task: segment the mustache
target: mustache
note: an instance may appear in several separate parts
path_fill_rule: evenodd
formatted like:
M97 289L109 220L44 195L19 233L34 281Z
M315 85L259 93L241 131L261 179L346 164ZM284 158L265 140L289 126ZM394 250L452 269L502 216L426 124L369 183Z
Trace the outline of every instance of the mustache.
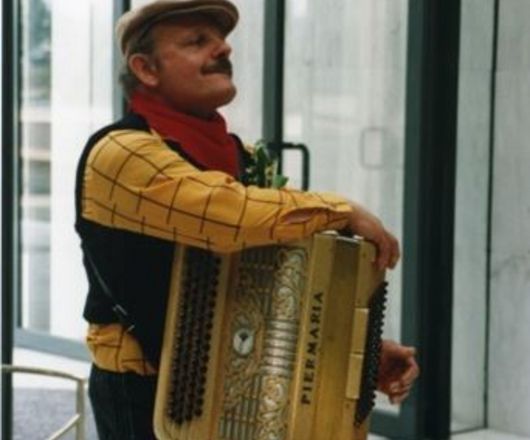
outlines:
M221 73L232 74L232 70L233 70L231 61L227 58L221 58L213 64L204 68L202 72L206 74L215 73Z

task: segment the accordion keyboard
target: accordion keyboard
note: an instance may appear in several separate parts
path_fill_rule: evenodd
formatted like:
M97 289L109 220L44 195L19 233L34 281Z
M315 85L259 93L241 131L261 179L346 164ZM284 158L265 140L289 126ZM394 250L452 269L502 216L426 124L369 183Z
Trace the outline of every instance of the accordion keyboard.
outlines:
M208 366L211 336L219 273L220 259L207 251L194 248L189 248L185 258L185 273L182 285L182 300L178 314L178 327L172 367L172 381L168 412L169 417L179 425L202 415L207 371Z

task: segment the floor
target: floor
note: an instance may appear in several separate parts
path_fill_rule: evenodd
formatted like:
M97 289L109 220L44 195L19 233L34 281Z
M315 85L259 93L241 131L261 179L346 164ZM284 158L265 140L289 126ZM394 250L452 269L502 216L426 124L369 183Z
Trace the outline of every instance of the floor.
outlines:
M512 435L491 430L483 430L458 435L452 437L460 440L527 440L529 437L524 437Z
M492 430L480 430L476 431L470 432L454 435L450 439L459 440L528 440L530 437L522 437L499 432ZM373 435L369 435L369 440L386 440L386 438L378 436Z
M13 440L38 440L47 438L71 418L75 413L75 382L59 378L22 373L18 373L13 375L14 393L14 407ZM60 357L22 349L15 349L13 364L19 366L37 367L65 372L85 378L88 376L90 365L85 362L80 362ZM86 398L86 414L85 430L86 440L97 440L96 431L91 409ZM69 440L75 440L74 432L70 432L64 439Z
M16 374L14 378L15 394L15 408L17 404L17 392L19 396L19 407L14 426L14 440L38 438L26 433L31 430L24 413L31 412L22 410L38 403L37 390L42 396L42 391L46 391L46 402L61 398L61 392L74 392L72 382L59 379L22 374ZM62 371L85 377L87 377L89 370L89 364L59 357L22 349L16 349L14 355L14 364L22 366L35 366ZM462 440L530 440L530 437L522 437L499 432L492 430L481 430L454 435L451 439ZM86 440L97 440L90 408L88 406L87 411ZM369 435L369 440L386 440L381 436ZM72 415L74 410L72 399Z

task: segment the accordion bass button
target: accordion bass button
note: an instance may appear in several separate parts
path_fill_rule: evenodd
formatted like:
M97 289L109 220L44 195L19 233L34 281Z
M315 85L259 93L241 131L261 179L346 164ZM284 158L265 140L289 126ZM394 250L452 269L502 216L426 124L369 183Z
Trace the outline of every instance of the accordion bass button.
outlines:
M254 345L254 333L252 329L243 328L236 331L233 337L233 348L235 352L241 356L247 356L253 351Z

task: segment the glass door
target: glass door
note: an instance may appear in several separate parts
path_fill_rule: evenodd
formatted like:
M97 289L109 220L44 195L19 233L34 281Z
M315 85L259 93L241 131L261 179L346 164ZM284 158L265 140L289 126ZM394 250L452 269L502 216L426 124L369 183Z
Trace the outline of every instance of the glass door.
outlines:
M76 165L81 151L90 134L114 120L120 113L120 87L116 80L120 63L116 54L113 30L116 17L126 5L123 1L111 3L105 0L87 0L65 3L48 0L20 0L20 59L20 110L17 121L20 137L21 192L19 201L21 233L20 265L21 273L18 313L17 344L83 358L87 357L83 342L87 328L82 313L87 287L78 240L73 228L75 218L73 196ZM234 73L239 92L234 104L222 110L230 123L230 130L239 134L246 142L255 142L261 135L262 88L254 86L262 81L263 13L265 0L254 0L251 4L242 0L235 0L242 16L240 24L229 38L233 47ZM148 0L132 0L130 7L146 4Z
M335 191L360 201L379 216L401 241L403 256L400 267L389 275L390 293L385 336L416 346L422 374L410 397L398 409L380 401L373 417L372 431L387 437L405 439L446 439L450 434L451 366L452 344L456 163L461 0L432 0L271 0L281 14L277 14L285 29L275 57L283 62L277 81L282 96L276 112L282 116L280 122L276 121L275 142L305 142L311 152L311 189ZM287 153L284 157L284 174L295 172L298 165Z
M310 189L333 191L360 202L379 216L390 230L402 241L403 217L407 44L408 0L323 0L318 2L307 0L288 0L286 4L285 27L284 106L283 124L285 142L306 143L311 153L310 178ZM401 266L388 274L389 288L389 300L385 328L385 337L401 341L401 297L402 273ZM289 151L283 157L284 175L299 175L299 162ZM390 405L380 395L377 405L378 410L397 418L400 408Z
M16 121L20 135L20 162L21 184L19 204L20 208L21 241L20 258L21 276L18 315L18 342L25 345L54 346L58 340L78 342L76 353L85 353L81 346L86 326L82 319L82 309L87 287L82 267L78 240L73 230L75 217L73 198L76 164L87 137L98 128L110 122L113 116L112 84L113 74L113 57L112 32L113 4L99 0L86 0L75 2L55 2L48 0L21 0L19 4L20 12L19 33L21 46L19 62L20 69L19 110Z

